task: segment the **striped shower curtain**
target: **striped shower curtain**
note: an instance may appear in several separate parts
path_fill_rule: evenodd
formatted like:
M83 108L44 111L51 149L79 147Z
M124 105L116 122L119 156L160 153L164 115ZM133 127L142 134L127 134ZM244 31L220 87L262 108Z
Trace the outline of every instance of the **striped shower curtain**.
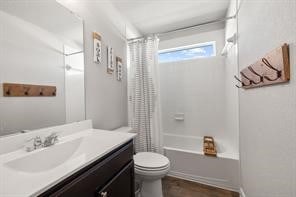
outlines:
M130 42L128 45L129 58L128 73L128 92L129 124L138 135L137 135L135 143L136 152L161 152L160 118L159 95L158 70L158 64L157 60L158 54L158 37L149 37L144 39Z

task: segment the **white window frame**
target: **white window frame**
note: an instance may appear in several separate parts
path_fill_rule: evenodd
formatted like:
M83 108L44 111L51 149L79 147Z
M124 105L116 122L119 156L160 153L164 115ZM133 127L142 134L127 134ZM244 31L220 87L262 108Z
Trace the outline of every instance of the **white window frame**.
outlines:
M212 56L206 57L201 57L204 58L208 58L215 57L217 53L215 52L217 52L216 47L216 41L208 41L210 42L199 43L191 45L189 45L178 47L170 48L166 49L158 50L158 54L163 53L178 51L183 50L189 49L196 48L209 45L212 45L214 49L214 52ZM191 58L194 59L196 58ZM199 58L201 58L200 56ZM182 59L181 61L183 61Z

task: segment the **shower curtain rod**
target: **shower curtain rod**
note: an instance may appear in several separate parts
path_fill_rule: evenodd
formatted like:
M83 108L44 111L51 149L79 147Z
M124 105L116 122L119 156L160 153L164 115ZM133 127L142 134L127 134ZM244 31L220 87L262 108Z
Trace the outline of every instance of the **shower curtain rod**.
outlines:
M153 35L157 35L159 36L172 33L179 32L179 31L183 31L196 28L197 27L210 24L222 22L230 19L234 19L236 17L236 13L235 15L228 17L223 18L221 19L217 19L210 21L205 22L194 25L189 26L181 28L178 28L176 29L163 32L161 32L150 34ZM143 36L139 37L130 39L127 39L128 42L138 40L144 39L147 36Z

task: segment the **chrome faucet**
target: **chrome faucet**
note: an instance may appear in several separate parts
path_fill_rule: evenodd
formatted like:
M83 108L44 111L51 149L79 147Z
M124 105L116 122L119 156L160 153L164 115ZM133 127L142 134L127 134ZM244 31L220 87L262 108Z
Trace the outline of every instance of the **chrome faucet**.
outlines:
M57 143L58 141L58 135L55 133L53 133L51 134L45 138L44 142L42 142L42 140L40 136L36 136L36 137L31 139L26 142L25 147L26 151L29 152L30 152L37 149L44 147L48 147L53 145Z
M25 145L25 148L27 152L31 152L32 151L43 147L43 145L42 140L40 136L35 136L37 137L27 140L27 141Z
M58 141L58 135L55 133L53 133L51 134L45 138L44 143L43 141L43 146L46 147L51 146L57 143Z
M40 136L36 136L34 139L34 147L35 149L42 148L43 147L42 142L42 140Z

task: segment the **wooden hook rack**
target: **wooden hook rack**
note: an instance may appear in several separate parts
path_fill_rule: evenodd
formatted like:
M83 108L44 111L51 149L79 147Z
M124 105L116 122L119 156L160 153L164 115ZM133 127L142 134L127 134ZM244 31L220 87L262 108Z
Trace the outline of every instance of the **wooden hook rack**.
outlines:
M56 86L35 85L27 84L6 83L5 83L3 83L3 96L8 97L49 97L56 96Z
M268 53L257 61L240 71L241 79L235 76L235 77L242 85L236 87L247 89L258 87L275 84L288 82L290 79L290 72L289 51L289 47L286 43L281 46L275 49Z

